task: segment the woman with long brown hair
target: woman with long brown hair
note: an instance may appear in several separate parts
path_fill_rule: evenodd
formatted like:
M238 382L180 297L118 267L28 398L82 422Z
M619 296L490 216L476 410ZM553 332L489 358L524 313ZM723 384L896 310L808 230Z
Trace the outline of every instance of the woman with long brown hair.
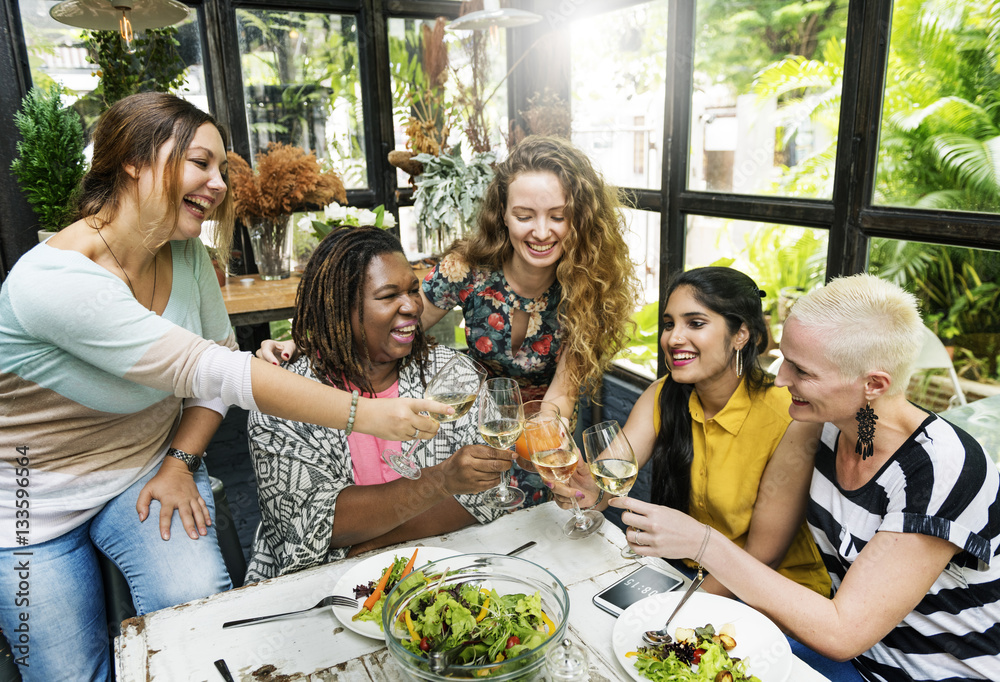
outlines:
M120 100L103 115L95 131L92 166L82 182L78 220L21 257L0 290L0 468L5 474L0 485L0 553L9 568L30 562L30 598L0 606L0 628L10 637L30 618L30 654L19 658L25 680L104 679L111 675L101 578L96 551L106 554L125 574L139 615L229 588L230 583L211 523L212 493L201 458L229 403L309 422L393 438L432 437L439 425L418 411L451 408L426 400L373 401L293 375L238 351L214 272L199 236L205 219L217 221L216 235L224 250L233 226L224 134L213 118L182 99L161 93L143 93ZM11 596L19 590L18 573L0 570L0 590Z

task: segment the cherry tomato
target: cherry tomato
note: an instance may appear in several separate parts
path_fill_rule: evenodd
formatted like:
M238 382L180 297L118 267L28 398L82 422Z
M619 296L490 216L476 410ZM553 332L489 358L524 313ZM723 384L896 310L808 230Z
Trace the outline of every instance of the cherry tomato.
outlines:
M512 635L508 638L505 649L509 649L514 646L521 644L520 638L515 635Z
M430 647L429 637L422 637L419 643L419 648L423 651L429 651Z
M693 650L693 664L698 665L702 656L705 652L705 650L701 648Z

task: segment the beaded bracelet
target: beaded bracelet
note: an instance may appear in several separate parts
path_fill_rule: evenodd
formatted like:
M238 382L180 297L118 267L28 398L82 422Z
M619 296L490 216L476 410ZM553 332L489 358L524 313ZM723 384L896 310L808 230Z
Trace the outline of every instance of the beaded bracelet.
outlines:
M355 389L352 393L352 399L350 411L345 432L345 436L349 436L353 431L356 414L356 411L359 398L359 391Z

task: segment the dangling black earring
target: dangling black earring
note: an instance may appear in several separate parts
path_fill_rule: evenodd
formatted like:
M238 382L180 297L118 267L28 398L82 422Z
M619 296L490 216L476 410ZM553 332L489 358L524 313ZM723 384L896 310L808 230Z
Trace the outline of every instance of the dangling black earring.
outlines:
M866 406L858 410L856 414L856 420L858 423L858 439L855 450L856 453L861 455L863 461L874 454L874 443L875 423L878 418L868 401Z

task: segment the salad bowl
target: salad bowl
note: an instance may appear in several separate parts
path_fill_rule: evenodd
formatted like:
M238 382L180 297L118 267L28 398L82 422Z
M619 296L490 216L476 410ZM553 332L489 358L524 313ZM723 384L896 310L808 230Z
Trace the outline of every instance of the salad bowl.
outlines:
M525 559L495 554L463 554L426 564L420 571L422 578L400 582L388 595L382 613L386 641L390 654L411 680L466 679L506 681L541 679L544 669L545 654L564 637L569 614L569 595L561 581L545 568ZM491 603L476 602L470 611L464 611L464 621L472 628L468 633L459 635L459 620L443 623L440 600L459 599L470 593L488 595ZM448 651L449 666L442 672L433 671L430 653ZM449 601L449 609L457 612L465 607ZM487 662L475 653L490 650ZM420 636L424 647L419 647L414 635Z

